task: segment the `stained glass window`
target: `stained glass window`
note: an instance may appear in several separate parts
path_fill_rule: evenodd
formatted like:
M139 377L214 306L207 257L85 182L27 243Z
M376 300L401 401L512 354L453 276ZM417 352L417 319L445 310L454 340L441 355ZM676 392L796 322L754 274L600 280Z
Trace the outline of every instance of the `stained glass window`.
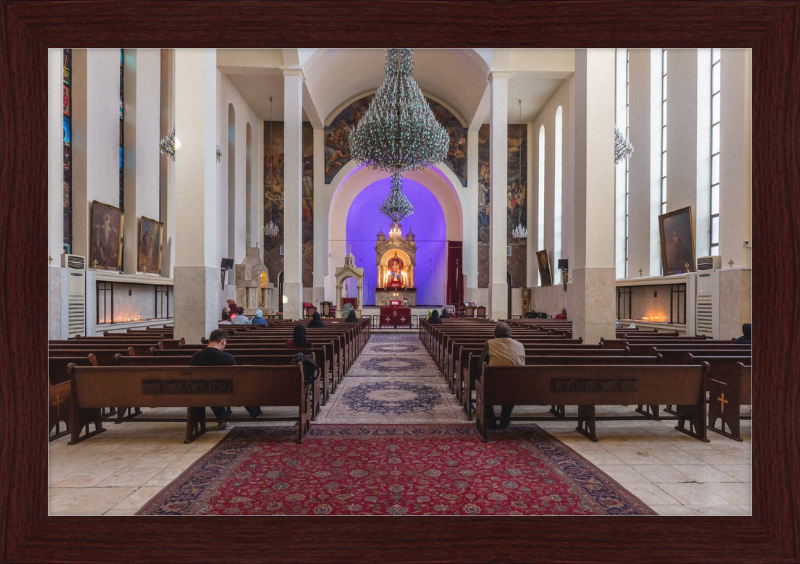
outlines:
M63 49L63 98L62 111L63 133L63 245L65 252L70 253L72 245L72 214L71 149L71 49Z

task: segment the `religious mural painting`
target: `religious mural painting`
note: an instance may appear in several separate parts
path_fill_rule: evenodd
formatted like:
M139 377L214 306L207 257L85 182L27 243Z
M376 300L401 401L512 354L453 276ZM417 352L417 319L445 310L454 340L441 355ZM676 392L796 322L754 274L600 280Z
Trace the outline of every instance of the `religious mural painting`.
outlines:
M265 223L264 246L264 262L270 272L279 273L283 271L283 259L280 253L280 248L284 243L284 123L277 121L264 123L264 219ZM303 285L309 288L312 284L313 248L314 188L313 179L313 129L310 123L303 123L302 132L302 167L301 186L303 266ZM276 229L276 235L270 235L270 229Z
M161 267L161 255L163 224L156 220L142 216L140 223L137 269L143 272L156 274L160 273Z
M519 224L527 229L527 124L509 124L507 139L507 244L512 246L512 255L508 262L508 270L516 285L524 285L526 267L526 253L518 250L514 253L514 247L524 247L527 239L515 239L512 232ZM490 209L490 124L483 124L479 130L478 161L479 159L478 230L479 260L479 287L488 287L489 252L481 252L480 247L489 245Z
M369 106L375 95L368 95L353 102L343 109L324 130L325 144L325 183L329 184L341 168L349 162L351 158L350 144L349 137L352 130L359 122Z
M89 262L93 269L120 271L122 260L123 213L121 209L93 200L91 208L91 244Z
M430 98L426 98L437 121L442 125L449 135L450 139L446 163L460 181L463 188L467 186L467 138L468 129L464 127L448 108Z
M326 184L330 183L336 175L351 159L349 136L369 107L374 95L368 95L353 102L346 107L332 120L330 125L325 127L325 180ZM463 188L467 186L467 130L448 108L433 100L426 98L438 122L445 128L450 138L450 143L446 163L460 181Z

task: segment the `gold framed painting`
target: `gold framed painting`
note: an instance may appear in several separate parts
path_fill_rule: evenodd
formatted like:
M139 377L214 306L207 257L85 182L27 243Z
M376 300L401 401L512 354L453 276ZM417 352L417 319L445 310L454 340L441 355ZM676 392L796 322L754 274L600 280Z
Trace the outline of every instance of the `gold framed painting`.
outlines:
M159 274L161 269L162 236L163 232L163 224L153 219L141 216L138 238L137 270L147 273Z
M93 200L91 207L91 243L89 261L90 266L97 270L111 270L120 271L122 264L122 253L124 218L124 214L121 209Z
M680 274L695 271L695 252L693 232L692 214L691 205L659 216L659 224L662 262L664 275Z
M548 249L542 249L544 250L537 251L536 254L542 287L548 286L552 286L552 271L547 250Z

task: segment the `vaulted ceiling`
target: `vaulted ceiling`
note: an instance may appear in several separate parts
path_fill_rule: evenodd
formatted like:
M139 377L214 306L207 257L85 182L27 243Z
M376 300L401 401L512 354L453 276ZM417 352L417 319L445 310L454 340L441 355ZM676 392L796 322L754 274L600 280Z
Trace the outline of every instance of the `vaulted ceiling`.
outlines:
M489 79L492 72L509 72L508 105L508 123L520 123L520 101L522 122L531 122L563 81L574 73L574 49L414 49L414 77L424 94L444 104L469 127L474 129L489 121ZM316 128L329 123L343 106L364 95L374 92L384 79L385 50L381 49L220 49L217 53L217 65L262 119L283 120L283 68L301 68L305 77L303 107L305 120L309 120Z

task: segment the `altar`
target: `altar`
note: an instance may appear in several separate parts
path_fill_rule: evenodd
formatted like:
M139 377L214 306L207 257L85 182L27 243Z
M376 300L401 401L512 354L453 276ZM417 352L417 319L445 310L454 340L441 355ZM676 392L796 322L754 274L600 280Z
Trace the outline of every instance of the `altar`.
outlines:
M410 230L406 236L402 236L402 226L397 223L392 223L388 238L381 230L377 237L377 242L375 247L376 255L377 277L375 293L375 306L388 306L392 300L400 301L404 307L416 306L416 289L414 285L414 275L416 248L415 236Z
M380 328L411 328L411 309L406 307L380 307Z

